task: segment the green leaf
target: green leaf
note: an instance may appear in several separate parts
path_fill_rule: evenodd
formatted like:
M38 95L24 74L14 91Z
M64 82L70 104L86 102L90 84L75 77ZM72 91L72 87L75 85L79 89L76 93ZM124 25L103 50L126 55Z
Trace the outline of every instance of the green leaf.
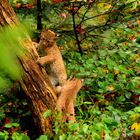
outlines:
M107 82L103 82L99 81L98 84L100 88L105 89L107 88L105 87L109 84Z
M132 82L128 82L126 86L126 90L130 90L134 88L134 84Z
M0 113L1 111L0 116L0 120L4 119L5 118L5 114L2 110L1 108Z
M72 123L69 125L69 129L73 131L74 131L78 130L79 126L79 124L77 123Z
M101 140L100 134L99 134L95 132L92 133L93 140Z
M6 131L2 132L0 132L0 140L8 140L9 136L8 137L9 133Z
M99 122L94 125L96 126L94 126L97 131L102 132L102 131L105 127L105 124L104 124L100 122Z
M112 127L117 127L118 124L117 121L113 118L110 117L106 118L107 117L103 118L103 122L109 127L112 129ZM120 119L119 117L118 119Z
M42 135L36 140L48 140L48 136L44 135Z
M131 92L125 92L125 97L128 99L130 99L132 94Z
M64 134L59 136L59 140L65 140L66 139L66 135Z
M28 136L21 133L16 132L12 134L12 140L30 140L30 138Z
M108 135L110 134L105 134L105 138L104 136L105 140L112 140L112 138Z
M105 57L107 55L107 51L105 50L99 50L99 56L101 57Z
M12 134L12 140L22 140L22 135L20 135L20 134L16 132Z
M82 129L83 132L86 133L88 132L89 125L85 124L83 124Z
M52 115L52 111L51 110L47 110L47 111L43 113L43 117L46 118L51 116Z
M85 102L82 104L88 104L89 105L94 103L91 102Z
M27 135L21 134L22 136L22 140L30 140L30 139Z
M140 107L135 107L134 110L136 112L140 112Z
M7 128L15 127L19 127L19 124L17 123L8 123L7 125L6 123L4 127Z
M136 61L136 63L140 64L140 59L139 57Z
M126 100L124 96L121 96L116 99L120 102L124 102Z
M119 53L119 54L122 58L126 58L127 55L126 52L121 49L120 49L118 53Z

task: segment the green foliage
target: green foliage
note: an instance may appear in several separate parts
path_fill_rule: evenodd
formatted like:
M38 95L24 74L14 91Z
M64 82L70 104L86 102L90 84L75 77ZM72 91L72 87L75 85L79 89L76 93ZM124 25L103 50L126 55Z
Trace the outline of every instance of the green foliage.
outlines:
M91 105L88 106L89 109L87 111L81 112L87 115L85 116L87 117L83 117L83 120L81 119L76 122L66 123L68 124L56 120L54 126L53 132L55 133L52 138L58 140L56 139L63 140L70 140L72 139L77 140L82 139L80 140L91 139L100 140L104 138L106 140L118 139L124 137L122 138L127 138L133 135L133 131L132 131L129 129L133 123L137 120L131 119L133 118L138 119L139 116L134 116L138 113L140 113L140 107L137 107L129 111L124 112L117 109L116 109L111 105L104 107L104 109L100 109L98 106L94 105L93 106L91 102ZM43 135L37 140L44 140L50 138L44 135ZM55 117L57 116L56 114Z
M22 78L22 73L23 75L21 64L20 66L18 57L23 57L24 52L25 54L25 49L23 48L21 44L24 39L25 42L27 38L25 34L24 36L23 29L23 27L19 26L15 27L11 27L6 27L2 29L1 28L0 37L0 105L0 113L1 111L0 118L0 139L4 139L5 140L9 139L14 140L29 140L29 137L25 135L25 134L21 132L20 127L21 127L19 123L19 117L16 118L12 117L19 113L21 118L23 111L20 110L17 114L17 109L20 105L19 101L20 100L15 97L13 97L13 91L9 88L16 80L20 81ZM21 100L22 107L23 106L25 105L25 101ZM19 91L19 86L15 91L13 86L14 94L16 94L16 90ZM22 96L21 93L20 96Z
M9 140L9 138L12 140L30 140L29 137L23 134L18 133L16 132L12 134L11 138L9 137L9 133L6 131L2 132L0 132L0 139L5 140Z
M50 117L52 115L52 111L51 110L47 110L43 115L44 118Z
M33 122L31 114L29 111L28 105L26 100L25 99L24 95L22 94L19 87L13 91L14 90L6 90L5 92L1 93L0 97L0 105L1 103L0 110L0 140L1 138L3 139L22 140L29 140L29 138L26 134L27 129L28 131L28 126L32 126L32 129L34 129L34 125L32 124ZM25 124L27 124L28 123L27 127ZM32 131L35 132L35 130ZM26 121L27 119L27 123Z
M11 83L13 81L18 79L19 80L21 79L22 71L22 70L19 64L18 63L18 56L20 57L22 55L23 49L20 44L20 42L23 37L23 35L20 28L16 28L10 29L11 28L6 28L0 32L0 65L0 92L2 92L2 90L8 87Z
M8 123L7 125L6 123L4 127L7 128L15 127L19 127L19 124L17 123Z
M17 133L18 132L14 133L13 132L12 139L13 140L30 140L29 137L23 134Z
M100 93L101 94L106 93L112 94L110 93L115 93L117 97L117 104L124 102L128 102L132 96L136 94L139 95L140 92L139 87L139 79L139 69L140 65L139 60L139 49L140 45L136 42L132 43L129 37L133 34L137 34L137 28L135 28L136 30L135 31L125 28L125 25L119 27L113 28L101 34L104 36L104 37L99 45L98 49L94 50L94 54L91 53L87 56L83 56L82 58L77 54L72 52L68 52L69 58L70 56L70 62L69 60L67 65L68 69L68 73L69 75L74 72L78 77L81 77L85 79L85 86L90 87L91 87L91 94L94 90L94 94Z
M15 131L14 133L14 128L18 127L17 128L19 127L19 124L17 123L7 123L7 125L6 123L4 127L10 130L11 129L13 129L12 135L9 131L5 131L4 129L3 133L1 130L0 135L0 139L7 140L9 139L14 140L30 140L28 136L22 133L19 133Z
M48 140L48 137L46 135L42 135L36 140Z

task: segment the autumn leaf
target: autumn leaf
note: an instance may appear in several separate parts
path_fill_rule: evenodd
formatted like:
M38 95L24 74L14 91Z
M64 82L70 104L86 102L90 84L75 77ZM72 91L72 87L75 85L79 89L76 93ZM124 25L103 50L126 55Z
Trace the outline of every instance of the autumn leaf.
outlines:
M106 86L107 90L112 91L114 90L114 87L112 86L107 86L107 88Z
M63 18L65 20L67 18L68 14L66 13L60 13L59 16Z
M139 123L134 123L133 125L132 123L131 130L135 130L138 124Z
M61 0L53 0L53 3L57 3L61 2Z
M76 29L77 32L81 35L83 35L85 33L85 29L81 26L78 26Z
M131 130L135 130L135 134L138 135L140 135L140 123L134 123L133 125L132 123Z
M133 34L129 39L133 42L137 41L136 40L136 38Z
M21 3L17 3L15 6L17 9L21 7L22 4Z
M101 22L105 22L106 20L105 16L103 15L102 15L98 17L99 21Z
M119 70L115 70L114 73L116 75L117 75L121 72Z
M134 26L133 22L129 21L128 24L128 28L133 29L134 27Z
M53 0L53 3L58 3L62 2L62 0Z
M10 123L10 120L7 116L4 120L4 124L6 124Z
M113 6L111 4L100 2L102 3L98 3L97 5L100 10L107 10L111 8Z
M137 22L138 26L140 26L140 19L138 19Z
M108 106L109 104L109 102L107 101L105 101L105 105Z
M136 128L135 130L135 134L138 135L140 135L140 123L139 123Z

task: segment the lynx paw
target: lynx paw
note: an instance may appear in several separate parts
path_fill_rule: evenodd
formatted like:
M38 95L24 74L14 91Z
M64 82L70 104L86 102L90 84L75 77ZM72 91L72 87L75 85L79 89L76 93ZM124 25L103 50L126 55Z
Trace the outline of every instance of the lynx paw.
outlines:
M44 59L40 58L38 58L39 59L35 62L39 65L42 66L45 64Z

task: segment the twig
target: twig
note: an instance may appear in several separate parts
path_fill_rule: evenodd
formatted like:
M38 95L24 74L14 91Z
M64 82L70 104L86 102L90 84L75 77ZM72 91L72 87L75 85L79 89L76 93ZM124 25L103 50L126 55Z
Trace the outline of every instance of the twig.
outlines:
M83 53L82 48L81 49L80 43L76 29L75 16L75 11L72 11L72 14L73 26L74 31L76 40L78 47L79 51L82 57ZM74 5L73 3L73 7L74 9ZM76 12L80 9L78 7L78 10Z

